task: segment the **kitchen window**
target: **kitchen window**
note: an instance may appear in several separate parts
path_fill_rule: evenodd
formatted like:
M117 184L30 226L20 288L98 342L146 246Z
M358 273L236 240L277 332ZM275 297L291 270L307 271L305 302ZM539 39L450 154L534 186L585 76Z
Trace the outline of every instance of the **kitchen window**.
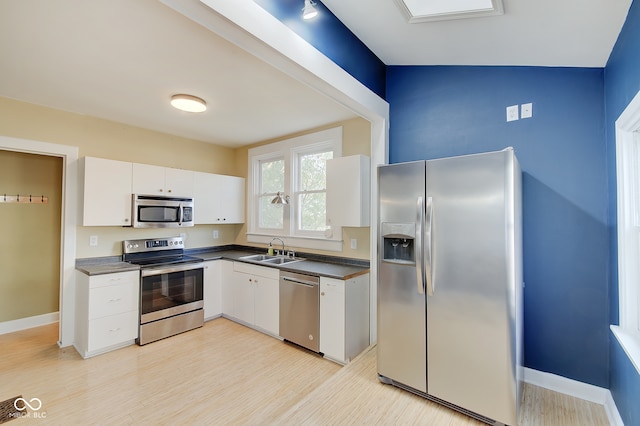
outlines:
M342 128L339 127L249 149L249 188L248 213L249 219L247 237L248 242L262 242L266 244L275 236L288 238L287 245L308 248L320 248L328 250L341 250L341 243L332 238L332 233L327 224L326 207L326 160L341 156L342 144ZM288 204L272 204L271 202L278 193L288 198Z

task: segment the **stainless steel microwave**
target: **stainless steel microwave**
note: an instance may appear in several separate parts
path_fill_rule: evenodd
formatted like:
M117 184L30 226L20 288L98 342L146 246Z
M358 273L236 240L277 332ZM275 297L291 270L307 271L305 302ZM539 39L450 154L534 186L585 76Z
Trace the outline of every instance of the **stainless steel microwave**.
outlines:
M185 197L175 197L132 194L132 223L134 228L163 228L186 227L194 226L194 203L193 198Z

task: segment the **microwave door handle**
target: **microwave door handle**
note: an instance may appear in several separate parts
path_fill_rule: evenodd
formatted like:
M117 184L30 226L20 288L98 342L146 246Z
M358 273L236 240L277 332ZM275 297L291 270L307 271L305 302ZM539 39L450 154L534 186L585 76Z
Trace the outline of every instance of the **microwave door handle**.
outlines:
M178 224L181 226L183 222L183 204L181 203L179 203L179 211Z

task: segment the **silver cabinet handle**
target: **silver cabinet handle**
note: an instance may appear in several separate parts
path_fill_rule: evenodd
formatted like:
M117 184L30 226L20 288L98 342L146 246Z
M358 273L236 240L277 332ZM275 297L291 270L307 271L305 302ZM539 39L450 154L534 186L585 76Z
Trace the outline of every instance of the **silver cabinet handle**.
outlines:
M425 260L425 269L427 288L427 293L429 296L433 296L435 288L433 277L433 267L432 244L433 209L433 202L432 197L427 197L427 207L426 205L427 214L425 234L426 241Z
M422 234L424 227L424 216L425 212L424 205L424 200L422 196L417 197L417 224L415 244L416 263L417 285L418 294L424 294L424 288L425 284L423 258L423 239Z

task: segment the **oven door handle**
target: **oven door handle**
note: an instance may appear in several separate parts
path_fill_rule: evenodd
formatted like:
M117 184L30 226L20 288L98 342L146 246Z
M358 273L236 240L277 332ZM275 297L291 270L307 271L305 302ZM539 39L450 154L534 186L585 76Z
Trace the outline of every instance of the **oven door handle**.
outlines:
M142 277L158 275L176 272L188 271L189 270L204 269L204 262L198 262L196 263L187 263L162 267L142 269L141 272Z

